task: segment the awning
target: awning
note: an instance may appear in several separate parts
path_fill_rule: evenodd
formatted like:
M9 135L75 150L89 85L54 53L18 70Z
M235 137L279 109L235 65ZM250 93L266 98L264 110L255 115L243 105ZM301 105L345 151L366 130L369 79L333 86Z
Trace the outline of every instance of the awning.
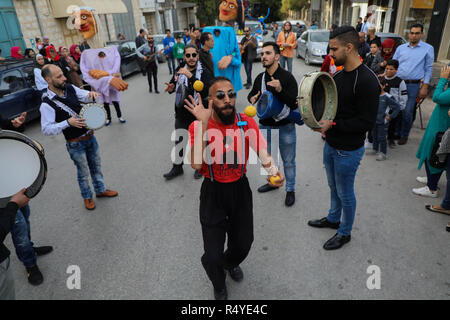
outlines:
M67 8L72 5L77 5L81 7L85 6L95 8L99 14L127 13L127 8L121 0L50 0L54 18L61 18L68 17Z

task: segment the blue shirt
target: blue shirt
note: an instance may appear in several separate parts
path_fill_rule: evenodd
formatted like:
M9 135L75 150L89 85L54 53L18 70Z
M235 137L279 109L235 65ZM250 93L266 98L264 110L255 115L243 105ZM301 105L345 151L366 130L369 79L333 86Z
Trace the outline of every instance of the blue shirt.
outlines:
M189 44L191 40L191 37L189 36L183 35L183 40L185 45Z
M372 27L371 26L370 22L368 21L364 23L363 22L361 29L360 33L361 32L362 32L366 33L368 28Z
M424 84L429 84L432 75L434 60L434 50L432 46L420 40L417 45L413 47L408 43L399 46L396 50L393 59L399 60L399 66L397 76L404 80L417 80L424 79Z
M175 39L172 37L170 37L170 38L166 36L163 41L164 50L164 54L172 56L173 54L172 55L173 49L174 44L175 46Z

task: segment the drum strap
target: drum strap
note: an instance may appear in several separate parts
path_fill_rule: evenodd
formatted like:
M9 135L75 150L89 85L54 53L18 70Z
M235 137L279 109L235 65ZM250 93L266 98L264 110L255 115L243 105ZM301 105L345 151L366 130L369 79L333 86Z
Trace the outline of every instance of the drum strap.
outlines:
M290 113L290 109L285 103L283 109L278 115L273 116L272 118L277 122L282 120L288 117ZM261 97L263 93L267 91L265 80L265 73L264 71L262 78L261 89L261 93L260 97ZM272 93L273 98L276 99L276 98Z
M239 126L241 134L241 144L242 148L241 159L243 163L241 165L241 173L240 178L241 176L241 179L244 174L245 164L245 150L246 152L245 145L245 131L243 127L247 125L247 121L242 121L240 113L237 113L238 120L237 125ZM211 181L214 181L213 169L212 166L211 155L207 144L206 148L206 152L207 158L209 164L208 165ZM206 133L206 138L208 142L207 130Z

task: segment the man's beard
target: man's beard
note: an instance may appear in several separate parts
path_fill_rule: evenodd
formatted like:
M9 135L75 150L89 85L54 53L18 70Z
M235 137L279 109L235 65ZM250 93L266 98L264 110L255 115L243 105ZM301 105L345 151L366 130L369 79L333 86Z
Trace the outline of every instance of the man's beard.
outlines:
M216 113L223 124L228 125L233 124L235 120L235 117L236 111L234 106L230 104L226 104L224 107L220 108L213 104L213 108ZM228 114L229 115L222 113L227 109L231 109L233 110L232 113Z
M52 84L53 86L54 87L58 89L63 90L65 89L66 82L58 83L53 82Z
M347 57L345 56L341 59L337 59L336 57L332 57L334 60L336 66L343 66L345 63Z
M270 68L274 65L275 61L268 65L265 65L263 60L263 66L265 69L269 69Z

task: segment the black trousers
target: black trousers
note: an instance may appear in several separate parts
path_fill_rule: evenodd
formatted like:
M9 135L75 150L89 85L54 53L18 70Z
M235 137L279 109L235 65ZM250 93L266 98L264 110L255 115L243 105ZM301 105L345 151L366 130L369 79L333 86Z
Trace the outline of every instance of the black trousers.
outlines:
M118 102L116 101L114 101L112 102L115 108L117 115L118 118L121 118L122 116L120 107ZM110 120L111 120L111 112L110 108L109 103L104 103L104 107L107 113L107 119Z
M184 150L185 151L186 150L188 141L189 141L187 136L183 136L183 135L177 132L175 140L176 155L176 159L175 160L174 165L183 165ZM176 117L175 120L175 128L176 130L181 129L188 130L190 125L193 121L189 121L184 119L180 117Z
M252 192L249 186L248 180L245 176L235 182L229 183L221 183L205 178L201 187L200 198L200 219L202 230L204 249L204 253L201 259L202 264L215 289L220 290L225 287L225 269L230 269L235 267L242 263L247 256L249 252L254 239L253 232L253 211ZM227 248L224 253L225 238L227 235Z
M152 65L149 64L146 69L148 82L149 86L149 90L152 90L152 78L153 76L155 91L158 91L158 83L157 74L158 68L156 64Z

